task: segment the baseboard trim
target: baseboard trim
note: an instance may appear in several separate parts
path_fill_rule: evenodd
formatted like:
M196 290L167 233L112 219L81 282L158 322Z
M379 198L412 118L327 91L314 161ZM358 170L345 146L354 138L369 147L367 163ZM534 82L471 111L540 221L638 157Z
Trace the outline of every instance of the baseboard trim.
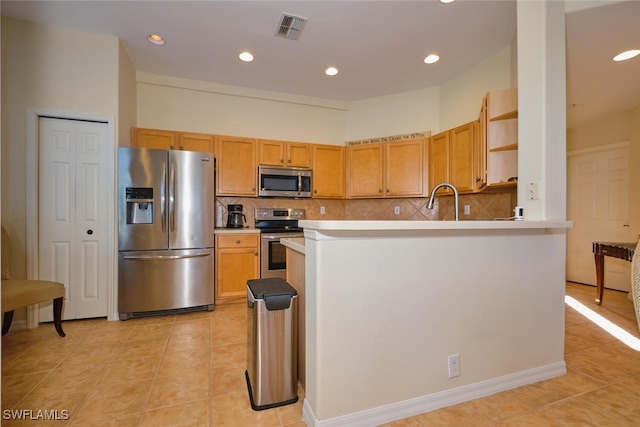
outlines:
M324 420L317 420L306 398L303 403L303 420L307 426L322 427L348 426L353 427L366 427L383 424L428 412L441 408L488 396L493 394L566 374L566 365L564 361L472 384L403 401Z
M20 320L14 320L11 324L10 331L21 330L27 329L27 321L24 319Z

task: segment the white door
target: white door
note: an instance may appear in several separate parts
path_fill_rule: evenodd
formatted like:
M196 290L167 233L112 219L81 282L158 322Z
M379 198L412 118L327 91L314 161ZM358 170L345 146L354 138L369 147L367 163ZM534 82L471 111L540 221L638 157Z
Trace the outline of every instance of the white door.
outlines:
M567 181L568 185L567 192L568 198L567 215L569 220L574 221L574 227L567 231L567 280L592 285L596 284L595 264L592 249L592 241L619 242L634 242L629 225L629 144L617 144L600 149L584 150L574 153L568 153ZM630 292L630 262L605 256L605 287Z
M107 209L109 197L113 197L114 182L108 182L110 177L109 168L113 168L107 137L108 133L107 124L101 123L40 117L39 122L39 239L38 271L40 279L62 282L66 286L63 319L102 317L107 315L108 268L109 264L108 241L109 218ZM49 321L53 319L51 304L41 304L40 321Z

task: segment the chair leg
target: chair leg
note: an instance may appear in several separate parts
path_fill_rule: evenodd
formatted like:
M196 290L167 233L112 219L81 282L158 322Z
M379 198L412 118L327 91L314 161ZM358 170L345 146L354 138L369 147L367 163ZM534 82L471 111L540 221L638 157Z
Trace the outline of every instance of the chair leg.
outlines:
M2 335L4 335L8 332L12 322L14 311L12 310L4 313L2 328Z
M60 297L53 300L53 312L54 322L55 328L57 332L61 337L65 337L65 334L62 328L61 319L62 315L63 301L63 297Z

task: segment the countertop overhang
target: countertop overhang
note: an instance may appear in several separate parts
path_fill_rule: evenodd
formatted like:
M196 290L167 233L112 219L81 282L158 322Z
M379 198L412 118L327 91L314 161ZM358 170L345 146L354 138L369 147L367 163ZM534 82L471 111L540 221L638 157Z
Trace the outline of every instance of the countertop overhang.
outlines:
M457 234L468 232L473 233L486 231L502 232L506 233L530 230L564 229L573 227L573 222L560 220L554 221L455 221L391 221L377 220L373 221L337 220L302 220L298 222L305 232L305 237L311 237L317 234L344 236L348 235L373 236L395 235L399 236L412 235L425 235L436 232L451 232Z
M300 220L299 225L306 230L331 231L392 231L415 230L492 230L501 229L505 230L520 229L538 229L569 228L573 227L573 222L560 220L546 221L539 221L475 220L449 221L422 221L400 220Z

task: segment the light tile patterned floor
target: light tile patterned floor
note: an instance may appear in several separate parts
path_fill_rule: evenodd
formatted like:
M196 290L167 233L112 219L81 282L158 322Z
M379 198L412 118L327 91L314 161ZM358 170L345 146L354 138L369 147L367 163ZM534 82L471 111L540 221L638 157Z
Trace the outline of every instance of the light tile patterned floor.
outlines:
M246 304L217 305L214 312L185 314L119 322L92 320L67 322L63 324L67 337L59 338L50 324L36 329L11 331L2 340L2 425L136 426L301 426L302 392L298 404L257 412L250 409L244 376L246 364ZM571 308L566 308L566 347L567 375L388 424L393 427L404 426L640 426L640 353L631 349L606 333ZM622 292L606 291L603 306L594 305L595 288L567 283L567 293L636 336L640 337L631 301ZM46 410L57 410L61 419L68 410L69 420L29 422L5 419L7 409Z

